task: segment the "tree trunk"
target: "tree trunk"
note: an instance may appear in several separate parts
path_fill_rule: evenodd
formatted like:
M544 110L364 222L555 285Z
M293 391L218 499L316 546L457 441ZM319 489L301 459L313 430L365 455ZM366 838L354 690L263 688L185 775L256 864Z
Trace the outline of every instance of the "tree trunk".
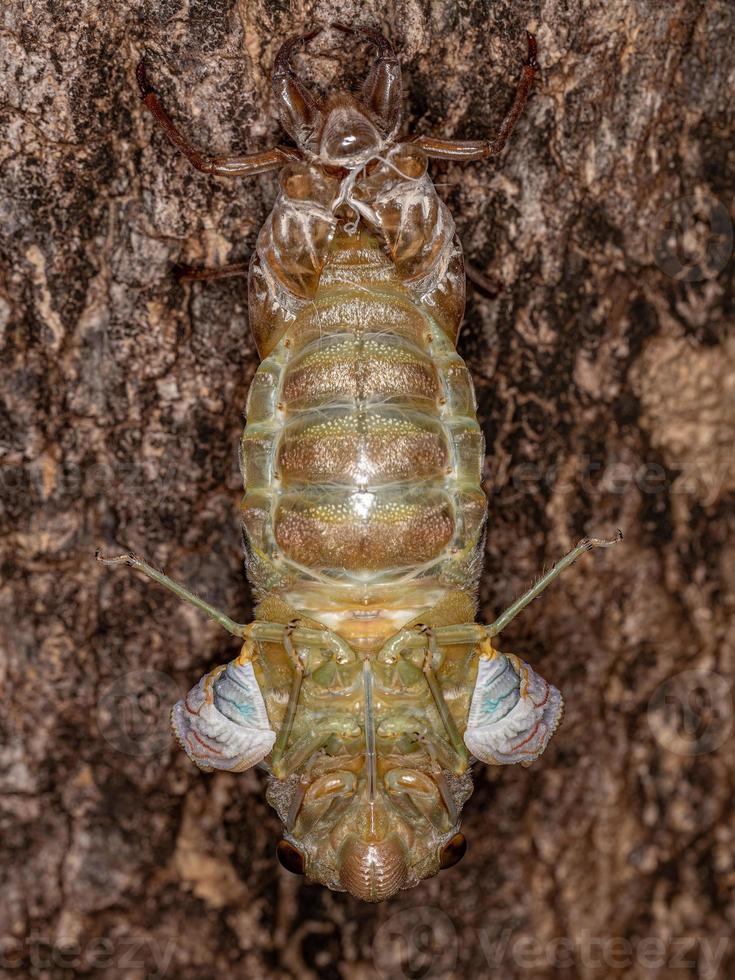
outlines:
M733 764L735 339L732 330L733 105L735 8L725 0L624 0L364 3L171 0L100 5L84 0L11 0L0 15L2 58L2 417L3 572L0 605L5 710L0 721L0 805L4 875L0 913L0 973L14 976L299 977L716 977L733 973ZM150 77L176 121L207 152L255 150L284 141L269 90L271 60L286 35L335 18L380 26L402 54L407 130L459 138L492 136L509 103L525 52L525 28L536 30L543 73L503 158L489 163L432 165L472 266L503 287L496 299L471 288L460 348L474 374L486 440L489 520L480 614L488 621L583 534L626 533L621 546L585 557L509 628L503 643L564 691L567 716L547 754L529 770L479 768L463 826L471 848L463 863L382 906L368 906L295 878L274 863L280 828L258 773L203 775L168 736L167 709L205 670L238 652L225 633L128 569L100 567L93 552L134 549L242 622L252 613L241 562L237 443L256 358L248 327L245 279L183 285L170 274L175 262L212 266L247 259L277 191L274 176L230 182L197 174L173 148L139 103L133 69L144 52ZM371 58L366 45L326 33L299 64L320 91L360 80Z

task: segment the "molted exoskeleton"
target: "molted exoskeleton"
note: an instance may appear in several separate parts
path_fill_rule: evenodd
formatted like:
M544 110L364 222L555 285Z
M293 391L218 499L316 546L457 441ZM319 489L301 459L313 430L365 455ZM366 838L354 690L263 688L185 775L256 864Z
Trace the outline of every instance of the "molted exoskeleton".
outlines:
M464 307L464 281L461 249L456 239L454 221L427 174L427 158L423 152L410 144L399 144L338 179L312 163L290 163L281 175L279 197L259 235L251 269L249 307L251 324L261 356L267 356L296 317L314 300L339 222L356 229L359 221L383 241L399 278L421 304L430 310L454 342Z

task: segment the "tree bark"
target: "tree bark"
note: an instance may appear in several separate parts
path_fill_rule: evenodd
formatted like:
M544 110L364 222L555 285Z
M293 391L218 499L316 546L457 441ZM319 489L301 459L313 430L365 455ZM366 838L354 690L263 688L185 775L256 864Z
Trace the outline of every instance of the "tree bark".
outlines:
M733 108L735 8L725 0L628 0L360 3L149 0L102 6L85 0L11 0L0 13L2 254L0 297L2 508L0 787L1 844L0 966L9 976L198 977L627 977L728 976L735 969L732 751L735 557L735 341L733 337ZM581 536L625 531L621 546L585 557L508 629L503 648L521 655L565 693L567 717L546 755L529 770L479 768L463 826L471 849L462 864L379 907L296 880L274 863L280 824L265 800L263 776L198 773L168 735L167 709L205 670L237 653L226 634L136 574L95 564L94 551L136 550L242 622L252 614L242 568L237 450L246 393L257 363L248 328L245 280L182 284L169 274L175 262L211 266L247 259L277 190L274 176L231 182L194 173L140 106L133 70L140 56L175 121L207 152L257 150L284 141L268 89L271 61L286 35L335 19L380 26L402 54L406 130L460 138L493 136L513 94L529 28L537 33L542 76L511 142L497 162L432 165L472 265L504 288L496 299L471 290L460 348L474 374L486 444L490 510L480 614L488 621ZM325 34L299 63L319 91L359 82L370 61L366 45Z

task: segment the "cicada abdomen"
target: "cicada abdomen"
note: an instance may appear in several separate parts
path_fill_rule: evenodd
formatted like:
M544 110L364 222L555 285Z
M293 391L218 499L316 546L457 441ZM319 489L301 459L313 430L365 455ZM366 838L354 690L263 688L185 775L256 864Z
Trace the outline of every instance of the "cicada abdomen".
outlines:
M144 102L195 166L209 174L244 175L281 167L280 194L259 238L250 268L249 305L251 325L262 360L250 389L241 448L248 575L258 601L254 623L238 624L133 555L121 558L191 601L244 641L238 658L208 674L173 710L174 731L188 754L202 769L239 771L258 764L269 773L268 797L285 826L277 855L287 868L368 901L379 901L460 860L466 846L459 828L462 807L471 792L470 763L529 764L542 752L563 715L560 693L516 657L496 651L491 640L577 556L604 541L585 539L490 626L474 623L486 507L481 478L484 450L469 372L454 347L464 307L464 272L453 221L426 172L429 157L475 160L499 152L523 107L536 71L534 38L514 102L495 140L464 143L428 138L399 139L400 67L383 36L365 29L379 54L359 99L343 93L320 102L301 83L288 61L294 47L318 32L286 42L276 60L273 81L284 127L297 145L234 158L204 158L177 131L139 69Z

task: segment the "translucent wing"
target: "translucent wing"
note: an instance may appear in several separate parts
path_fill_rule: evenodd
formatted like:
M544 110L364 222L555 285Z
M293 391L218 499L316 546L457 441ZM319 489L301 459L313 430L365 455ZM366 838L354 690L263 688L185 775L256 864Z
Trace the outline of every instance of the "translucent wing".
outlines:
M177 702L172 711L172 724L175 735L192 761L205 770L243 771L263 760L270 752L277 736L270 726L265 705L250 662L242 663L235 659L225 667L219 667L203 677L184 699Z
M464 736L465 745L475 757L488 764L530 764L543 752L563 717L563 702L560 692L532 670L527 664L515 657L498 653L491 659L481 658Z

